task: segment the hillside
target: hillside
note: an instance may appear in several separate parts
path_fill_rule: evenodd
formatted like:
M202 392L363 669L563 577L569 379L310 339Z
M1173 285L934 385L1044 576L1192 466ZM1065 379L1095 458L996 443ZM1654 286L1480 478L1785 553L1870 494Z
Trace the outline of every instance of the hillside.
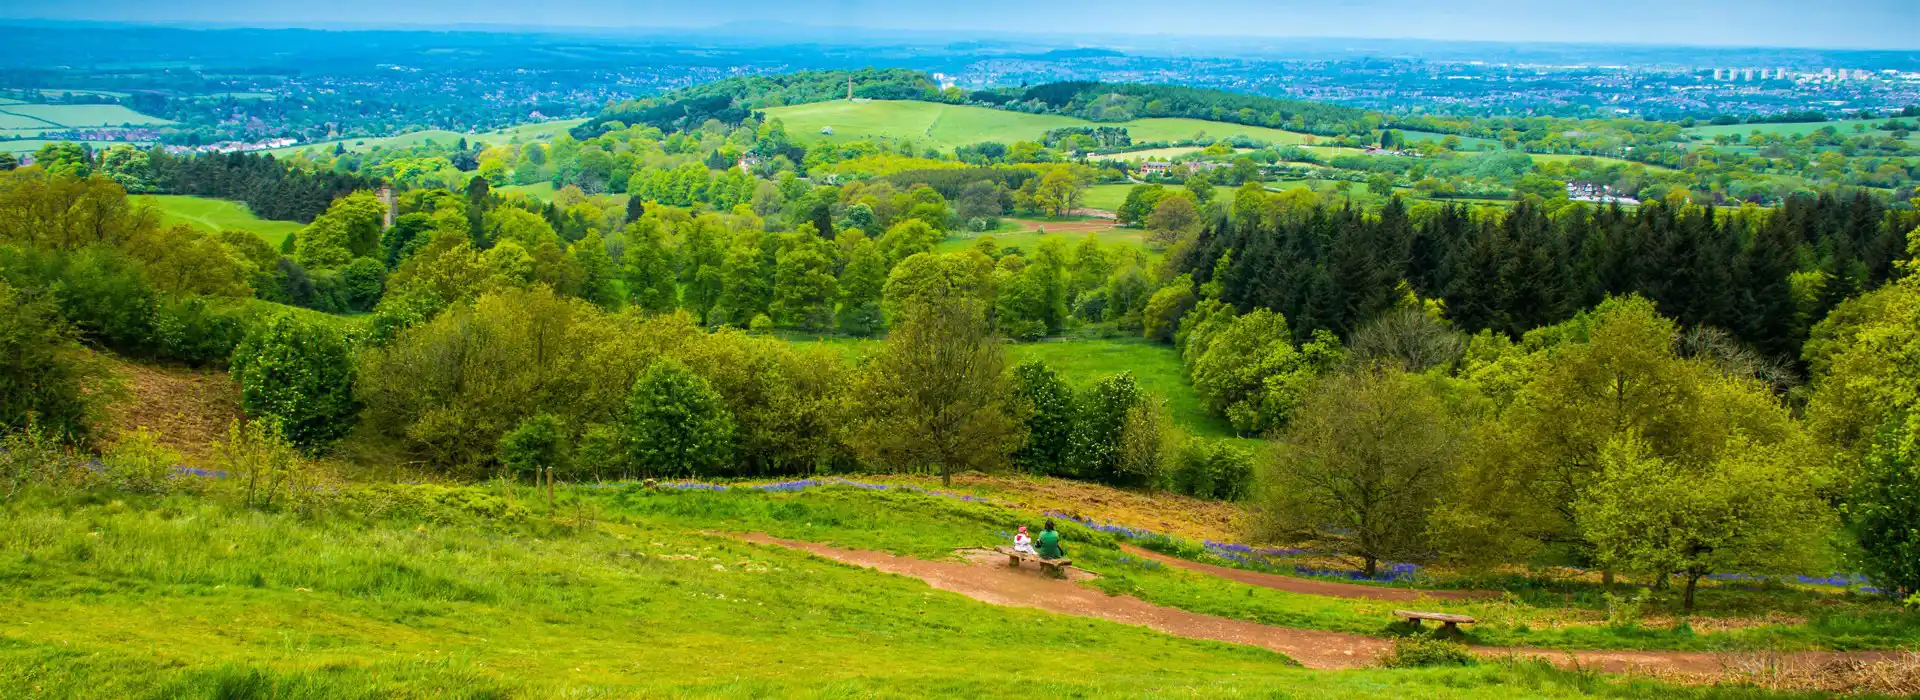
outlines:
M161 213L165 224L185 223L207 231L243 230L258 234L277 250L287 237L299 231L305 225L298 222L257 218L243 203L219 199L184 195L137 195L129 198L134 202L152 206Z
M988 141L1007 143L1039 140L1048 130L1079 126L1126 127L1134 143L1242 136L1278 144L1300 144L1306 135L1282 130L1187 118L1153 118L1099 123L1067 116L1016 112L969 105L953 105L929 102L872 100L851 102L839 100L765 109L767 117L781 119L794 139L812 143L840 143L859 140L906 142L947 151L959 146Z

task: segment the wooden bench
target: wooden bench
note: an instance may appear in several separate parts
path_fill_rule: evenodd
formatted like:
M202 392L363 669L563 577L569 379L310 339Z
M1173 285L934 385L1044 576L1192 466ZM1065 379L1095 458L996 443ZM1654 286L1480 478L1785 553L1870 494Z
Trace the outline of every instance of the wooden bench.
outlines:
M1022 561L1031 561L1036 562L1044 573L1057 577L1064 577L1066 568L1072 564L1072 560L1067 558L1053 559L1046 559L1037 555L1016 551L1010 547L1003 546L995 549L1009 557L1009 567L1018 569Z
M1460 634L1459 624L1473 624L1478 621L1474 618L1469 616L1453 614L1399 610L1394 610L1393 615L1406 619L1416 630L1420 628L1423 620L1433 620L1443 623L1443 633Z

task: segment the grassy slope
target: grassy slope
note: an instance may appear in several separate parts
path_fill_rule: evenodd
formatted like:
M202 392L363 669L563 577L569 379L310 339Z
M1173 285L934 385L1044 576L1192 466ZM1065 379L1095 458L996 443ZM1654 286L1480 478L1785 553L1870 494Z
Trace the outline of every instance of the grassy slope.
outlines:
M377 518L354 513L305 517L238 510L227 497L101 495L0 506L0 606L0 696L110 697L525 696L723 695L748 697L1117 696L1459 697L1715 696L1697 691L1525 667L1408 671L1307 671L1263 650L1178 638L1113 623L987 605L913 581L702 533L694 528L760 529L872 547L875 539L927 557L957 538L997 537L1008 516L994 509L921 496L836 490L809 494L615 494L593 499L600 517L577 528L573 493L562 493L561 518L485 519L469 514L496 505L492 489L468 489L444 499L477 507L400 506ZM346 509L361 513L376 500L355 496ZM515 501L544 511L525 491Z
M305 226L297 222L261 219L253 215L244 204L226 200L180 195L137 195L131 198L138 203L151 205L161 212L166 224L186 223L208 231L243 230L258 234L277 249L287 237Z
M1698 630L1673 628L1673 619L1619 628L1605 626L1606 606L1596 586L1584 586L1571 593L1519 587L1507 598L1482 601L1421 601L1420 609L1470 614L1482 621L1470 632L1475 643L1549 648L1676 649L1695 650L1793 648L1891 648L1920 642L1920 626L1879 599L1791 589L1752 593L1737 585L1711 584L1701 590ZM766 532L788 538L930 558L943 558L956 549L1000 545L1019 524L1038 525L1035 514L914 494L832 488L798 493L687 493L652 495L632 491L617 498L608 508L656 525ZM1196 612L1275 625L1384 636L1395 632L1391 611L1408 604L1289 593L1178 570L1128 557L1112 546L1113 537L1069 523L1064 526L1076 564L1103 576L1091 584L1104 590ZM1782 625L1781 618L1808 617L1811 623Z
M1114 123L1099 123L1058 115L1036 115L981 107L913 101L884 101L848 102L844 100L769 108L768 117L782 119L790 135L801 141L835 143L860 140L897 140L947 151L957 146L986 141L1009 142L1040 139L1047 130L1072 126L1125 126L1135 142L1179 140L1204 135L1215 137L1241 134L1278 143L1299 143L1303 137L1299 134L1273 129L1193 119L1156 118ZM821 134L822 127L832 127L834 134Z
M701 694L745 697L1236 696L1461 698L1631 696L1664 690L1657 686L1526 667L1404 671L1309 672L1263 650L1165 636L1141 628L990 605L931 589L923 583L687 530L710 514L732 509L760 519L855 514L845 509L792 507L797 501L728 495L654 496L613 506L601 522L577 529L538 518L519 524L398 513L387 519L341 516L313 519L238 510L209 498L129 496L10 506L0 513L0 605L0 695L71 697L602 696ZM1672 690L1669 695L1709 697L1707 692Z

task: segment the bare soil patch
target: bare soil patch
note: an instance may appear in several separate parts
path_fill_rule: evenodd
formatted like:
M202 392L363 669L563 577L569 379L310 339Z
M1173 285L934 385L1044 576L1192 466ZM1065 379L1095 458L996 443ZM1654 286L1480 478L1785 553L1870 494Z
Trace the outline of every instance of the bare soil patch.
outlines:
M111 436L143 427L159 432L161 442L196 462L202 462L208 457L213 443L225 439L230 422L241 418L238 387L227 373L219 370L143 364L108 355L102 356L123 388L120 396L109 405L103 433Z

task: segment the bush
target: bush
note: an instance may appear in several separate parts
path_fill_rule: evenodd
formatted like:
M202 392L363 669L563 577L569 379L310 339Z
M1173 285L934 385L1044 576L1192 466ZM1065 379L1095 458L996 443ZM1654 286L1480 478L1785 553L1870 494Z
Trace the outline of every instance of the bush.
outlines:
M558 472L564 472L565 451L564 426L559 418L549 413L539 413L521 422L518 426L501 437L496 455L503 469L515 474L531 475L537 483L543 469L551 468Z
M473 487L451 487L429 484L383 484L344 490L337 503L346 511L372 518L390 518L444 524L476 518L504 522L522 521L529 513L526 508L502 496Z
M311 453L327 446L351 430L360 407L353 394L355 370L347 340L336 330L297 319L289 313L279 313L258 325L234 351L231 371L242 390L242 407L249 417L269 417L277 421L293 444Z
M0 437L0 503L4 503L26 489L38 485L56 485L80 473L80 461L75 451L31 420L23 429Z
M1607 627L1621 629L1637 627L1643 617L1649 602L1650 593L1643 588L1631 596L1617 595L1611 592L1602 593L1607 612Z
M88 437L95 406L89 398L89 388L98 384L100 374L85 358L68 326L59 318L53 306L45 301L33 300L0 281L0 432L29 428L46 431L57 440L70 442L83 441Z
M731 459L735 422L720 396L707 381L677 361L666 360L654 363L636 382L629 396L625 439L631 463L647 476L668 475L702 476L712 474Z
M1172 490L1202 498L1226 500L1238 500L1247 494L1252 477L1253 459L1252 453L1224 441L1225 440L1188 439L1181 449L1170 478Z
M284 493L291 496L303 471L303 461L295 449L285 438L278 424L270 419L250 421L243 426L238 420L230 422L227 440L214 445L216 467L225 471L243 487L243 502L249 506L272 507L276 499Z
M1920 534L1913 525L1920 520L1920 415L1894 417L1883 426L1862 462L1861 474L1847 507L1851 528L1859 543L1862 557L1861 567L1875 585L1897 600L1920 598Z
M173 468L181 464L182 456L177 452L160 444L158 434L144 427L123 435L102 455L103 471L114 486L122 490L140 493L160 494L168 492L173 482Z
M210 306L203 297L181 298L163 297L156 306L153 321L153 350L156 357L201 366L227 362L245 335L245 325L242 312L216 309Z
M1379 661L1382 666L1388 668L1413 668L1443 666L1471 666L1477 664L1478 659L1468 647L1461 643L1424 635L1395 638L1393 649Z
M117 352L129 355L146 355L151 349L153 334L152 322L158 294L146 281L136 263L112 250L90 248L73 253L0 247L0 276L17 289L48 289L62 316L85 337Z

